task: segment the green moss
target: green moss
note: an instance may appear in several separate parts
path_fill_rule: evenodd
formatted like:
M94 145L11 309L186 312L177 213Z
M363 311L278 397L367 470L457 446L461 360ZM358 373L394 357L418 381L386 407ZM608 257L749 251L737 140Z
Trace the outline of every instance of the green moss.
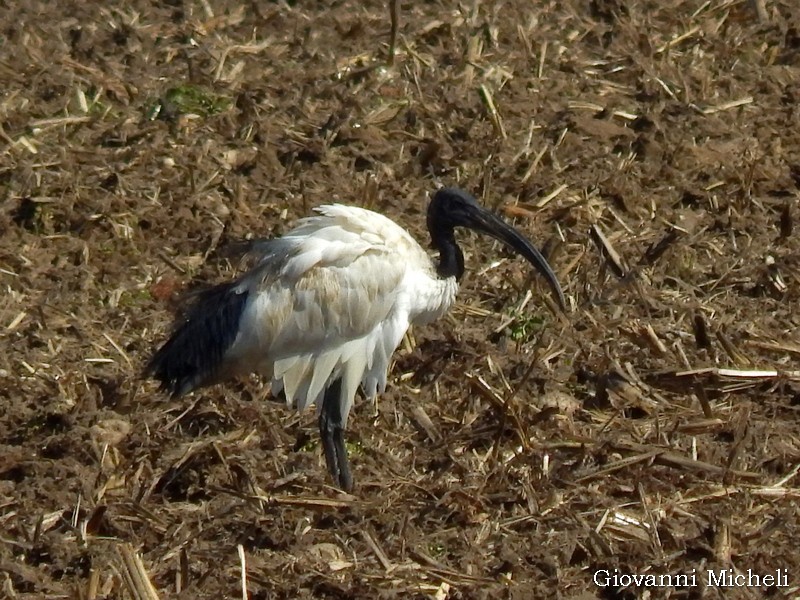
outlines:
M347 450L349 456L355 455L358 456L363 454L363 446L360 441L346 441L345 446Z
M536 333L542 329L544 325L544 318L539 315L517 315L515 319L509 326L509 330L511 339L516 342L526 342Z
M230 98L212 91L204 87L190 84L183 84L169 88L160 99L149 106L146 114L148 119L152 120L159 119L171 120L181 115L192 114L205 118L221 113L230 108L231 104Z
M132 290L126 290L121 293L118 302L118 308L130 308L149 303L152 299L149 289L134 289Z

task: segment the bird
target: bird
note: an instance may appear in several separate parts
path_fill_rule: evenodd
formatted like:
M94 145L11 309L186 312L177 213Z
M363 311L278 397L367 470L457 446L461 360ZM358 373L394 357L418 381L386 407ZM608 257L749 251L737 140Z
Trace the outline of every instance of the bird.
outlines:
M238 277L200 292L177 321L170 336L148 361L144 375L158 381L162 390L174 398L237 377L256 373L271 381L271 393L277 397L283 392L287 405L301 411L315 404L326 466L336 487L350 493L354 488L344 433L359 385L368 400L385 391L391 358L410 325L424 325L442 316L452 307L465 268L464 255L453 234L457 228L466 228L493 237L530 262L547 283L562 310L566 310L565 295L553 270L539 250L523 234L483 206L467 191L445 186L434 193L427 208L427 226L436 256L432 256L402 227L380 213L354 206L333 204L316 207L316 215L303 218L286 235L253 243L254 266Z

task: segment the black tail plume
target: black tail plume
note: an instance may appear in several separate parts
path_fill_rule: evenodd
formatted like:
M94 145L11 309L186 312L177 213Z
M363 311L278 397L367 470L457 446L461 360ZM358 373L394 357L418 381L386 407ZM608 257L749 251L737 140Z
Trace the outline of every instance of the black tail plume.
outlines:
M161 388L173 397L181 396L213 380L222 365L223 356L236 339L242 314L249 294L246 289L239 289L239 281L216 286L199 294L169 339L153 356L145 369L144 375L160 382Z

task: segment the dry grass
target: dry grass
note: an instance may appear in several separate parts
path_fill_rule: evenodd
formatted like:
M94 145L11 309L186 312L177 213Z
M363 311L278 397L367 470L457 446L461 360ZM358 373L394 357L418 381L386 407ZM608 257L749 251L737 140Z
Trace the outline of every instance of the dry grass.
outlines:
M719 567L760 572L789 569L789 586L774 589L649 589L650 597L789 597L798 592L798 384L800 255L795 228L800 172L798 10L790 1L559 2L403 3L393 25L385 3L128 3L124 6L34 2L1 10L6 21L26 25L4 32L0 108L0 180L2 188L0 279L7 301L0 307L0 448L0 587L8 598L335 598L634 597L644 590L599 590L591 581L597 568L660 574ZM370 206L406 225L423 240L425 192L442 183L457 184L480 195L547 248L572 307L561 316L526 267L487 243L465 239L469 268L456 311L437 325L411 332L396 356L390 389L375 407L362 403L352 414L350 436L358 490L352 497L329 487L310 415L296 415L269 401L259 381L243 381L172 403L139 378L140 367L165 334L176 295L183 287L231 276L230 247L249 236L277 235L316 204L337 200Z

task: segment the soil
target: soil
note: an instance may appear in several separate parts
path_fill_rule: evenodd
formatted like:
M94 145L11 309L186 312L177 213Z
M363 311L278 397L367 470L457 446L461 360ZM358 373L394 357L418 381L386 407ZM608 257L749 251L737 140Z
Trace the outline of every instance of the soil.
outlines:
M677 1L599 0L401 3L395 60L389 61L390 7L378 1L234 2L228 0L106 3L32 1L0 4L0 233L0 595L9 598L242 598L389 598L740 598L793 596L800 587L798 472L800 465L800 244L795 226L800 175L800 6L793 0L766 0L763 20L746 0ZM172 401L141 376L143 365L167 335L184 291L229 279L238 272L242 241L279 235L317 205L337 201L374 208L404 225L424 244L426 195L444 183L470 190L545 248L568 296L570 311L561 314L527 264L483 238L461 234L468 267L457 306L446 319L412 331L396 354L388 391L374 404L360 400L350 418L348 436L357 488L350 496L330 486L312 412L298 414L273 401L257 378L221 385ZM707 569L786 575L785 585L705 586ZM611 574L696 575L696 585L597 585L603 569Z

